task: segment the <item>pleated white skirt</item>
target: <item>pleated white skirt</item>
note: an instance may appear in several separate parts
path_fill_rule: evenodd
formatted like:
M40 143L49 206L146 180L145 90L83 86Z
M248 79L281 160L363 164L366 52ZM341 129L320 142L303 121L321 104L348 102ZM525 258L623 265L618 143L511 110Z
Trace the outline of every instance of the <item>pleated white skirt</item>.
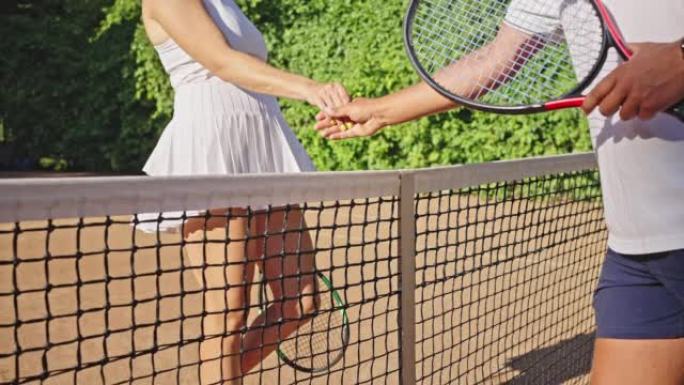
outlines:
M287 173L311 171L315 170L310 158L284 119L275 98L270 96L248 92L216 78L205 81L184 85L176 89L173 118L164 131L143 169L146 174L154 176L221 175L271 173ZM137 228L146 232L175 231L182 225L182 213L164 213L160 214L139 214Z

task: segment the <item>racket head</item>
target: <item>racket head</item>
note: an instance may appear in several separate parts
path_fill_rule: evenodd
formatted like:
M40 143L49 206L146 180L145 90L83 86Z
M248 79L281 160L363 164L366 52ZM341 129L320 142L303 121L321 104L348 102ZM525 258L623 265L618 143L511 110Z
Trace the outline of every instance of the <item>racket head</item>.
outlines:
M302 325L291 335L286 339L280 342L276 351L279 358L287 365L299 371L310 373L327 372L343 358L350 339L349 319L346 309L346 305L341 296L334 288L330 280L323 273L317 272L316 288L315 292L318 296L320 301L317 311L312 315L307 317ZM264 282L261 286L259 295L262 306L267 302L268 292L267 286Z
M568 30L558 17L558 27L551 29L547 19L532 17L528 19L520 11L521 5L535 7L552 7L564 2L557 0L411 0L404 22L404 43L410 61L421 78L440 94L458 104L482 111L510 114L523 114L581 105L581 93L596 79L605 62L611 42L601 10L594 1L578 0L573 2L576 14L571 16L579 19ZM490 59L498 52L495 47L505 47L498 38L503 28L530 37L508 57L499 57L500 64L492 65ZM566 34L574 37L571 45L566 39ZM582 63L572 62L579 57Z

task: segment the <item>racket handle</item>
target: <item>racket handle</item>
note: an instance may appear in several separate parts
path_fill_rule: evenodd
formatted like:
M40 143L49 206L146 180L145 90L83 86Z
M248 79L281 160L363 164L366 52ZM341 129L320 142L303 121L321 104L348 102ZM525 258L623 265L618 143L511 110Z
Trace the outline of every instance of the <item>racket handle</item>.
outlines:
M544 107L546 111L551 111L570 108L577 108L581 107L584 102L585 97L576 97L574 98L554 101L546 103Z
M544 111L552 111L569 108L577 108L581 107L586 97L576 97L574 98L554 101L544 104ZM684 101L683 101L667 110L665 112L679 119L680 121L684 122Z

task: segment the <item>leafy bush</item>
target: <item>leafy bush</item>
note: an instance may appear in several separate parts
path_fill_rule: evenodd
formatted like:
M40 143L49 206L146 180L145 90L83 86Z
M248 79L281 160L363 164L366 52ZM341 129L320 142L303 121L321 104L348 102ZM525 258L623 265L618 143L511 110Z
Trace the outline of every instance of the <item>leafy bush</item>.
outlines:
M120 24L109 29L107 34L95 39L95 32L101 21L106 0L55 0L25 1L1 14L0 33L6 37L0 40L0 48L6 53L0 57L0 78L3 86L0 90L0 118L4 123L6 151L12 153L12 159L4 161L6 168L31 168L107 170L139 170L143 152L150 152L163 121L150 118L155 110L149 101L135 98L137 90L133 75L137 65L130 46L136 30L136 23Z
M97 10L105 0L72 0L63 2L63 10L71 15L38 20L24 14L1 16L11 24L3 23L2 30L21 39L4 39L0 46L4 51L2 81L11 87L0 91L0 119L4 118L6 134L23 156L67 159L72 167L102 170L139 170L172 112L172 92L154 51L147 42L139 23L139 0L115 0L101 15ZM313 130L315 110L301 102L281 100L283 112L319 168L325 170L409 168L582 151L591 148L586 125L578 113L570 111L526 117L502 117L462 109L388 129L373 138L331 143L319 138ZM322 81L339 80L356 96L380 96L414 83L418 80L404 53L401 30L404 5L401 1L381 2L369 0L237 0L243 10L262 30L270 47L270 63Z

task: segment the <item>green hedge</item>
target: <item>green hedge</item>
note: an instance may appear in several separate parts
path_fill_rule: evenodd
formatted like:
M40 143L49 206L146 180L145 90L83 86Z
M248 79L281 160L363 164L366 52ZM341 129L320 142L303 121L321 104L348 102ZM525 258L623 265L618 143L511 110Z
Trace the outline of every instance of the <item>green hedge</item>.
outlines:
M1 15L3 36L15 36L1 41L3 88L0 92L0 122L4 122L4 140L11 143L17 158L44 159L44 164L50 166L67 164L74 169L129 171L139 170L171 114L172 91L153 50L147 42L139 24L139 0L50 0L62 5L60 9L49 14L25 10ZM577 112L571 111L526 117L501 117L462 109L389 129L374 138L333 143L320 139L311 129L316 111L303 103L281 99L283 111L319 168L325 170L408 168L482 161L589 150L590 144L586 124ZM401 37L401 26L404 8L403 1L351 0L237 0L244 11L264 32L271 52L270 59L273 64L323 81L340 80L354 95L379 96L415 83L417 79L404 53Z

